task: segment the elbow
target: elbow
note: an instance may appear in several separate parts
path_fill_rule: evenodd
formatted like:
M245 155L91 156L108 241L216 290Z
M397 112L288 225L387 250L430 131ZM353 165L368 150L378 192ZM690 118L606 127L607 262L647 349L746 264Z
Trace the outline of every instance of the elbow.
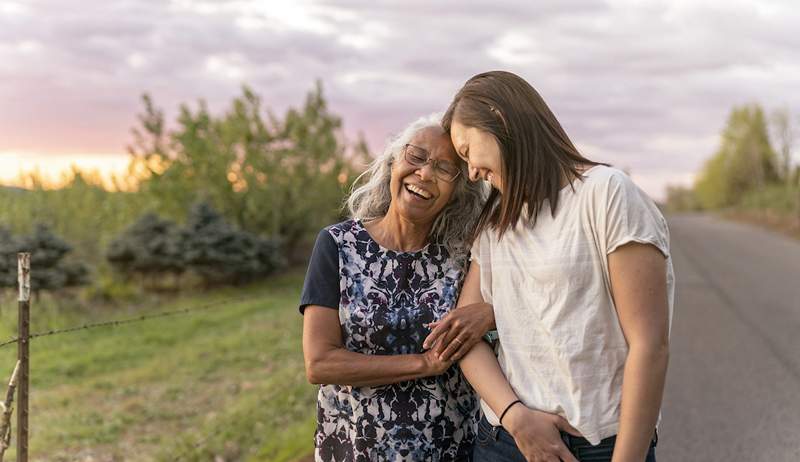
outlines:
M331 375L330 359L323 354L305 358L305 373L307 381L311 384L315 385L319 385L333 383Z
M324 375L321 369L321 363L318 359L310 358L306 358L305 363L305 372L306 378L309 383L313 385L318 385L322 384L322 376Z

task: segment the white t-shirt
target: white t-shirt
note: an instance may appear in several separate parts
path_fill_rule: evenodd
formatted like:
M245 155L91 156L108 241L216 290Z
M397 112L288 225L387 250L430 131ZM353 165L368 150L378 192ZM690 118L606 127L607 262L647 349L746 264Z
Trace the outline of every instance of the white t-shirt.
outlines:
M498 241L494 231L488 230L482 233L473 245L472 259L480 265L481 294L486 302L493 304L499 340L498 361L513 389L527 407L562 415L593 445L618 432L623 373L628 347L621 329L610 289L607 255L623 244L633 242L652 244L667 257L667 290L671 325L674 294L674 276L669 250L669 233L666 221L652 200L622 171L601 165L585 170L583 181L577 180L561 190L557 212L553 217L548 202L544 204L533 228L522 220ZM482 402L483 411L491 425L499 425L498 418L486 403Z

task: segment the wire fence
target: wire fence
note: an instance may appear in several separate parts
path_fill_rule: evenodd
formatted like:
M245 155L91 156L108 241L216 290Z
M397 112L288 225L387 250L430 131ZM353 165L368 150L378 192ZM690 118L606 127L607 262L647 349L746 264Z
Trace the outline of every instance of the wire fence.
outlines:
M0 349L12 345L25 346L25 353L26 359L22 360L23 365L27 363L27 346L30 339L38 338L78 332L85 330L89 330L133 324L161 318L192 314L241 303L259 300L262 296L250 295L214 301L199 305L141 315L127 318L115 319L31 333L21 335L0 343ZM175 462L184 460L205 444L215 436L213 433L200 438L173 458ZM18 443L17 461L27 462L27 433ZM20 405L17 410L18 414L27 413L27 384L23 389L18 389ZM25 455L20 459L20 448L24 448ZM25 427L27 427L27 415L25 420ZM0 461L2 461L2 455L0 451Z
M98 328L111 327L141 322L153 319L192 313L231 304L257 300L257 296L249 296L217 301L197 306L167 311L145 315L122 319L105 321L64 328L50 330L32 333L25 338L29 339L57 335ZM0 348L19 343L20 337L15 337L7 341L0 343Z

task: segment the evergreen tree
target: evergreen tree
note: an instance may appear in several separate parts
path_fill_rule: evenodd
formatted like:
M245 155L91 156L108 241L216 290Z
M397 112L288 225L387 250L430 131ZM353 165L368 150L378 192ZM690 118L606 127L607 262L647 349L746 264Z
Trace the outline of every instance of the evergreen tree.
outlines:
M66 255L71 252L72 248L68 243L51 232L48 226L39 223L35 228L32 234L22 237L18 242L19 252L31 252L31 290L37 293L43 290L55 290L63 288L84 285L89 282L89 271L87 266L82 263L65 261Z
M18 286L18 261L17 254L19 250L19 244L17 240L6 227L0 225L0 288L13 288Z
M162 219L153 213L147 213L124 231L119 237L112 241L108 249L106 257L113 267L122 273L130 276L135 274L150 280L151 285L160 278L170 274L178 276L185 271L183 237L177 225L171 221Z
M266 275L277 269L282 264L278 244L257 237L245 231L238 230L229 224L208 203L198 203L191 209L185 230L185 256L188 267L205 281L207 285L225 283L240 283L252 280Z

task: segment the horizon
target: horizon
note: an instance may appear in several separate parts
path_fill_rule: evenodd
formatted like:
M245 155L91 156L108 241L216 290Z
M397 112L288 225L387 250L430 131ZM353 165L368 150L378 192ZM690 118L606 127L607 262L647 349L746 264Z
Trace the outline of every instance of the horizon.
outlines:
M521 75L540 92L580 151L589 158L625 169L652 198L663 201L667 184L689 186L705 160L715 153L728 115L735 106L759 102L767 112L786 107L797 117L800 101L793 78L800 70L800 38L792 32L800 14L791 2L639 2L626 0L545 2L531 8L526 2L427 3L423 2L305 1L288 4L241 0L218 2L204 0L79 2L70 0L29 3L14 0L0 3L0 72L5 84L0 90L0 183L9 185L20 171L36 168L54 182L72 164L107 175L124 171L129 157L125 149L142 108L140 95L149 92L171 127L181 103L193 107L203 98L213 113L220 114L246 83L262 98L265 106L277 114L299 105L319 77L331 111L342 117L345 136L352 141L363 132L372 153L381 150L385 139L421 115L443 111L458 88L473 74L491 69L506 69Z

